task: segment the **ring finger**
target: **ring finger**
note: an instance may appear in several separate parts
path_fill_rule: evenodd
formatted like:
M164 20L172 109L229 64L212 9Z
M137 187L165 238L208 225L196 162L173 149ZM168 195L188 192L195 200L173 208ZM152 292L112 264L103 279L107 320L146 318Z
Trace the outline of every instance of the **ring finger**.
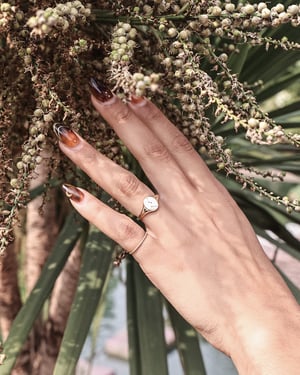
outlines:
M114 210L99 200L85 190L74 186L65 184L63 185L63 189L75 209L84 217L117 243L127 252L133 254L135 258L139 261L143 255L139 253L146 251L150 247L153 252L153 243L154 239L151 232L147 232L146 236L144 229L137 224L127 216Z

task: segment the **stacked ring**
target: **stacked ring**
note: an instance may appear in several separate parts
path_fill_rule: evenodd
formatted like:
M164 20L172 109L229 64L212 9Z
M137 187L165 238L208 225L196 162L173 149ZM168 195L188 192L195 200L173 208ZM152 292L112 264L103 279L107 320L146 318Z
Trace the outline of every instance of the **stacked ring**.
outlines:
M153 196L149 196L144 199L142 209L138 217L139 220L141 220L148 214L157 211L159 207L159 195L155 195ZM132 255L140 248L146 239L148 235L148 233L146 229L142 238L138 243L132 250L128 251L122 250L122 252L117 255L114 262L114 265L119 266L121 262L126 256L127 254Z

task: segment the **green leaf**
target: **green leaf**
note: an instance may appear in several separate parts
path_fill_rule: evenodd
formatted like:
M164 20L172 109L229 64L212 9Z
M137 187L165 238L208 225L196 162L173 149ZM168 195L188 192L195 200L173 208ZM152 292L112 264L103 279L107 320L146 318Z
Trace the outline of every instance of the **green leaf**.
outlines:
M91 226L84 251L77 289L74 299L62 342L61 347L54 371L54 375L70 375L74 374L75 368L90 328L91 323L99 305L99 300L103 297L111 271L112 261L112 247L114 243L95 227Z
M10 375L16 360L31 329L35 320L38 316L45 301L48 297L58 276L63 268L68 257L84 229L86 222L83 218L73 211L67 218L64 226L58 237L53 249L48 258L36 284L14 321L8 337L4 345L3 351L7 358L1 368L1 375Z
M294 102L284 107L277 109L273 111L269 112L270 117L271 117L277 120L277 121L281 121L281 119L290 118L297 116L300 116L300 100L295 102Z
M257 206L261 208L260 214L265 216L263 224L257 217L258 213L259 212L254 210L250 211L246 210L245 212L252 224L259 225L263 229L269 229L283 241L280 246L293 257L300 259L300 242L284 227L288 220L280 211L276 211L265 204L261 204ZM284 247L283 245L288 245Z
M295 53L294 51L286 51L270 49L271 50L267 51L262 47L255 50L251 53L249 53L245 66L241 73L240 77L241 81L246 81L251 83L261 79L264 83L274 79L274 77L278 77L285 75L287 71L295 62L299 60L299 52Z
M272 243L277 246L276 247L281 249L284 250L289 253L288 248L289 246L283 243L277 239L269 236L269 234L259 228L255 227L255 229L256 233L267 240L271 243ZM276 264L273 264L277 270L281 275L289 288L298 302L299 304L300 302L300 290L284 273Z
M128 337L129 351L129 355L130 375L141 375L141 360L139 344L138 328L137 307L136 309L137 304L135 288L134 268L135 268L134 262L132 258L127 259L127 278L126 282L127 290L127 323Z
M218 179L226 186L249 220L258 234L258 229L262 230L263 232L268 229L278 236L283 242L280 242L280 247L294 257L300 260L300 242L286 229L285 224L289 221L299 223L299 215L292 216L285 211L283 207L279 206L267 199L262 200L258 195L246 190L242 190L236 182L219 175L218 174Z
M275 245L279 248L283 250L290 255L299 260L300 260L300 253L296 252L294 248L283 242L279 239L277 238L271 237L266 231L254 224L253 223L253 227L256 233L262 237L266 239L271 243Z
M185 375L206 375L206 372L199 343L199 338L198 334L194 328L182 318L180 314L175 310L171 304L167 303L168 310L170 319L176 336L176 344L184 371Z
M229 58L227 64L232 73L239 74L242 70L244 65L247 58L248 53L251 47L249 44L244 44L239 46L239 53L232 53Z
M300 73L298 72L294 72L286 75L280 79L269 81L267 85L263 85L265 86L257 93L256 92L256 97L258 102L263 101L271 97L279 92L283 90L292 84L296 82L297 79L300 79Z
M168 375L166 348L164 333L164 325L162 311L162 298L160 293L143 273L138 264L134 261L133 265L129 263L127 269L128 273L127 302L128 316L129 352L129 359L131 375L151 375L155 374L164 375Z

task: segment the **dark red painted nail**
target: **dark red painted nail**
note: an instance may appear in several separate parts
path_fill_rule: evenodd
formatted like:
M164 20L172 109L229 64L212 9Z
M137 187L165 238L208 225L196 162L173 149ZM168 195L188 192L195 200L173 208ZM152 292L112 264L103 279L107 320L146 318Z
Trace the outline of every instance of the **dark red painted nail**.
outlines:
M67 184L63 184L62 187L63 190L67 197L72 200L76 202L81 202L84 197L84 196L83 192L74 186L72 185Z
M99 80L92 78L91 78L89 83L90 87L90 90L93 96L101 102L105 102L112 98L113 96L112 92L110 90L104 83Z
M131 103L136 104L138 104L144 101L145 100L144 96L141 96L131 95L130 99Z

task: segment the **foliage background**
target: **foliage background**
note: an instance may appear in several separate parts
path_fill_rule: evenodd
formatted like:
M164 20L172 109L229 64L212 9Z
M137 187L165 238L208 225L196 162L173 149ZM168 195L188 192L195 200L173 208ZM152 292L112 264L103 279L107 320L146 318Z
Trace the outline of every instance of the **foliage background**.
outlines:
M107 283L112 271L112 261L119 248L73 212L61 194L59 186L66 181L86 188L118 210L124 210L59 153L52 127L54 123L63 123L77 131L100 151L147 181L139 166L120 141L90 105L88 83L90 76L106 81L117 95L127 101L133 93L151 98L187 136L211 169L228 189L248 217L257 232L299 260L299 241L285 228L288 222L299 223L299 182L292 182L289 177L298 175L300 102L299 95L299 6L289 1L253 4L215 1L93 1L87 4L76 1L57 4L53 1L20 1L0 2L0 61L2 75L0 85L0 128L1 170L0 174L1 246L0 324L3 347L1 374L73 374L81 349L98 306L103 305ZM142 274L137 264L127 259L128 328L131 374L168 374L164 338L163 306L167 306L169 317L176 333L177 344L185 374L205 374L196 333L167 303ZM278 106L276 99L282 92L291 94ZM289 281L290 287L299 299L299 290Z

